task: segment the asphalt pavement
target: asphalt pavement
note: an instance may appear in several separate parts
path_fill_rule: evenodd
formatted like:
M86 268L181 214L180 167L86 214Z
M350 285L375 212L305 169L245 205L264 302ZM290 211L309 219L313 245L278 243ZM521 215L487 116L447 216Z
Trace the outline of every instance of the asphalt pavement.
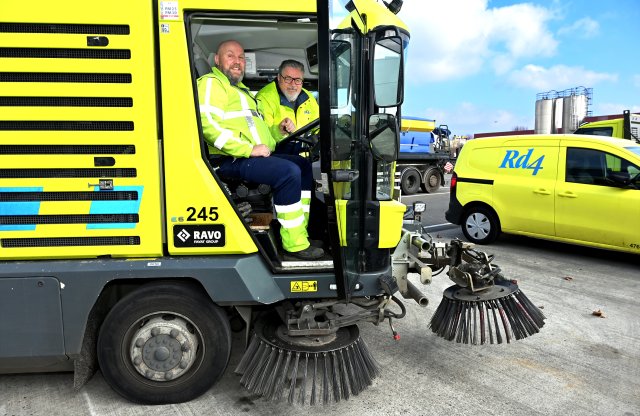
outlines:
M495 262L507 277L517 280L521 289L548 318L540 333L510 344L476 346L447 342L431 333L428 323L441 298L442 291L451 284L445 275L435 276L432 285L424 286L412 277L413 284L421 288L430 301L426 309L407 299L407 317L393 323L401 338L395 341L387 324L379 325L361 324L361 335L380 365L381 374L367 390L349 400L325 406L305 407L269 402L250 394L239 385L239 377L232 372L242 356L242 336L234 333L234 349L228 369L219 383L203 396L188 403L162 406L141 406L126 401L110 389L99 372L80 391L73 391L73 374L28 374L0 376L0 416L17 415L143 415L152 414L175 415L335 415L352 416L375 415L603 415L640 416L640 257L514 236L502 236L496 243L481 249L496 256ZM458 227L431 232L439 242L463 237Z

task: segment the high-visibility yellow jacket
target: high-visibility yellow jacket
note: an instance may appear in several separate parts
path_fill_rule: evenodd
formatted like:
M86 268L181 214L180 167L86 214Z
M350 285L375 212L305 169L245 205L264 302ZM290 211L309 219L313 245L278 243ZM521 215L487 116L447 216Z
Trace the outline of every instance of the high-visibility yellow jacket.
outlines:
M267 145L270 150L274 151L276 143L259 112L258 102L248 88L241 82L234 86L230 84L228 78L217 68L213 68L213 72L200 77L197 81L202 126L205 139L209 146L210 154L221 154L236 157L249 157L254 145L261 144Z
M305 125L319 117L319 107L316 100L310 92L303 88L295 104L290 102L285 97L280 95L275 80L260 90L256 96L257 100L260 102L265 122L269 127L272 135L278 143L285 137L280 133L279 126L280 122L287 117L293 120L297 129ZM297 108L294 107L298 104Z

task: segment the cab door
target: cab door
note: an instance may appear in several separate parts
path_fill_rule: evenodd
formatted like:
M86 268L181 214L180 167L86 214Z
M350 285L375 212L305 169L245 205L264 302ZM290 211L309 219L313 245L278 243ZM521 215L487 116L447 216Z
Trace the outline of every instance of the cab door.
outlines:
M640 228L640 190L616 186L606 177L612 173L623 170L631 175L639 171L637 165L614 153L615 149L598 148L586 143L578 142L570 142L561 148L562 159L567 162L563 164L564 178L560 175L556 196L556 237L574 241L629 248L639 243L638 232Z
M377 194L382 188L377 184L378 176L390 178L393 164L388 160L397 153L392 151L384 152L388 137L392 137L391 146L397 146L397 124L393 116L370 117L374 110L372 84L373 58L372 46L374 39L369 31L360 26L355 30L346 18L350 14L336 3L318 0L318 31L320 128L322 133L321 146L321 167L330 238L333 250L338 296L348 301L359 285L376 289L380 287L378 282L391 277L390 247L382 243L381 200ZM397 50L393 68L397 69L394 79L387 80L396 86L400 85L402 52ZM377 140L370 140L369 134L372 129ZM375 162L376 158L385 160L380 164ZM400 88L395 97L402 97ZM384 157L377 153L390 153ZM360 17L351 14L352 20ZM385 172L379 172L383 164Z

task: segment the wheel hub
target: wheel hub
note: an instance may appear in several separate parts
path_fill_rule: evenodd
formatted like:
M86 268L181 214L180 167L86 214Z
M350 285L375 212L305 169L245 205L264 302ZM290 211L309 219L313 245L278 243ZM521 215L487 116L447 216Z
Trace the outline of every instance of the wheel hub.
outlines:
M487 217L481 214L477 213L472 216L468 218L466 225L468 232L477 238L485 238L490 231L490 225Z
M197 337L191 330L193 326L184 318L174 315L160 315L144 321L143 325L137 330L131 339L130 358L135 369L145 378L155 381L165 381L174 379L179 377L189 370L194 362L199 343Z

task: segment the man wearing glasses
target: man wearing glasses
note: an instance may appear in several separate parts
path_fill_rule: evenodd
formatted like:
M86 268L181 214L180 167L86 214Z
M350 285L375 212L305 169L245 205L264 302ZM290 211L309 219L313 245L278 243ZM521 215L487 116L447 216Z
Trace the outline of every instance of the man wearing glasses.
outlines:
M296 60L285 60L280 65L277 78L259 91L256 97L261 104L261 109L266 123L269 127L273 138L278 142L297 129L311 122L319 117L319 108L317 102L310 92L302 87L304 72L304 65Z

